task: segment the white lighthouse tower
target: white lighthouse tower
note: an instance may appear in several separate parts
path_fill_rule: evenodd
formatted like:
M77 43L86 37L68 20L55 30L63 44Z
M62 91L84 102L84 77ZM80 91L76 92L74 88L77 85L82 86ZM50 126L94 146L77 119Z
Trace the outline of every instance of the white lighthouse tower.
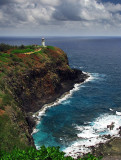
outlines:
M45 47L46 47L45 44L45 40L46 39L42 38L42 46Z

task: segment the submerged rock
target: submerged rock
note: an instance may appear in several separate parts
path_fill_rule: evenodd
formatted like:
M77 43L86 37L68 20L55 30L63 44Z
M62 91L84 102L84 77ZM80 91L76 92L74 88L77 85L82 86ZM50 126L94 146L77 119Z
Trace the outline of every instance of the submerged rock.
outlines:
M113 130L115 122L113 122L109 125L107 125L107 129L108 128L111 130Z

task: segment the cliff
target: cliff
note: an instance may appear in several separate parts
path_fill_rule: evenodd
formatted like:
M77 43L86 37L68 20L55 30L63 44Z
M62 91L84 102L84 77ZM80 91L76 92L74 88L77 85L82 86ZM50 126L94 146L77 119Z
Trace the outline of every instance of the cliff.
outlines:
M32 113L38 111L44 104L49 103L54 101L63 94L63 93L72 89L75 83L79 83L84 81L88 76L79 70L71 69L69 66L67 57L65 53L61 49L54 47L50 46L43 48L40 46L21 46L21 48L9 47L9 50L2 51L0 54L0 139L2 139L0 146L0 150L12 150L14 146L16 146L22 149L30 145L34 146L32 135L31 137L32 128L35 124L31 117Z

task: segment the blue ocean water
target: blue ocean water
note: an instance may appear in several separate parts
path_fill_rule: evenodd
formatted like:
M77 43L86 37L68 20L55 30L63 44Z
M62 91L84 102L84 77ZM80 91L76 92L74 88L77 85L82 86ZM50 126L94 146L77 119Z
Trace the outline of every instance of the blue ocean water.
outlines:
M89 151L89 146L94 145L107 140L104 136L109 134L113 136L119 134L117 129L121 124L121 60L121 37L46 37L46 44L55 46L59 47L64 50L67 54L69 61L70 66L73 68L77 68L89 73L91 77L88 81L84 83L79 86L73 91L70 94L67 98L59 104L52 107L50 107L46 110L45 114L41 115L41 119L36 127L36 131L33 135L34 140L37 147L42 145L49 146L58 146L68 154L72 155L72 156L80 154L79 152L85 153ZM33 44L41 44L41 37L35 38L36 37L27 38L23 37L19 38L12 38L8 37L4 38L0 37L0 42L16 45L20 45L22 44L26 45ZM107 130L107 125L110 125L113 121L115 126L111 132L108 128Z

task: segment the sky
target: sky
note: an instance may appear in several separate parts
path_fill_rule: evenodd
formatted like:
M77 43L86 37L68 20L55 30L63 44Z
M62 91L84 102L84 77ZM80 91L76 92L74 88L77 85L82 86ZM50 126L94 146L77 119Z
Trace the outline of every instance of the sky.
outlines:
M121 0L0 0L0 36L121 36Z

